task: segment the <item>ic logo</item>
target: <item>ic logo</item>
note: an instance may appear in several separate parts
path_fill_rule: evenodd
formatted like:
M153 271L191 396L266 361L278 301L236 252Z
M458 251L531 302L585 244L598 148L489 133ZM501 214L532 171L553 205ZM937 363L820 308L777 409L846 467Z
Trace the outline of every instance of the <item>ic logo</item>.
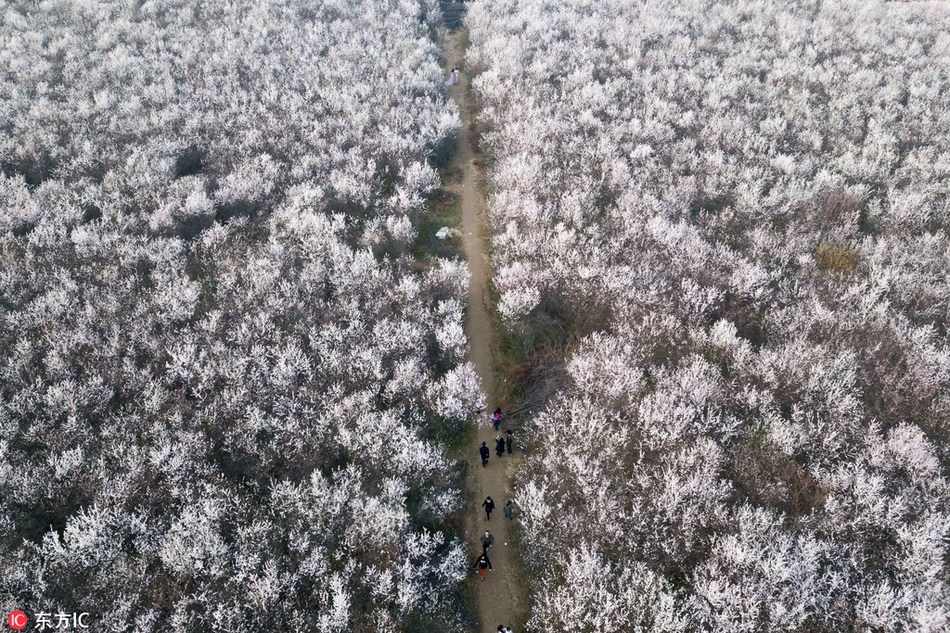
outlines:
M28 623L28 617L23 611L17 610L11 613L8 617L8 625L13 629L18 631L24 629Z

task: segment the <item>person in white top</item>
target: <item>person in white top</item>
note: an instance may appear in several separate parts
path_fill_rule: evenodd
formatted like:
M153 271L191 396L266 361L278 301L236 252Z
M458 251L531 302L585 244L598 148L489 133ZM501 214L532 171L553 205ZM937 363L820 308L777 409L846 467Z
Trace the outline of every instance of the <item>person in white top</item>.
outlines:
M445 85L449 86L453 86L459 84L459 71L457 68L453 68L448 79L445 81Z

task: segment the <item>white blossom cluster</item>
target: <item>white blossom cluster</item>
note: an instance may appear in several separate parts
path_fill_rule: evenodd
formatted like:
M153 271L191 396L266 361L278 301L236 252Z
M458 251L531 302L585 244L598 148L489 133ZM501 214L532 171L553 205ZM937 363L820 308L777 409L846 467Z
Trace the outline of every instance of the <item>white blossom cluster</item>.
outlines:
M443 442L481 400L461 329L467 273L460 261L409 257L424 196L439 183L429 161L455 133L458 114L446 101L426 4L411 0L312 0L85 2L1 0L0 10L0 607L29 612L89 612L92 628L103 631L457 631L464 608L457 585L465 572L464 550L445 522L462 500Z
M561 340L563 384L535 420L534 450L517 483L535 631L946 631L950 625L950 280L950 74L950 8L945 4L824 1L476 0L468 13L484 147L492 156L493 255L502 316L530 351Z

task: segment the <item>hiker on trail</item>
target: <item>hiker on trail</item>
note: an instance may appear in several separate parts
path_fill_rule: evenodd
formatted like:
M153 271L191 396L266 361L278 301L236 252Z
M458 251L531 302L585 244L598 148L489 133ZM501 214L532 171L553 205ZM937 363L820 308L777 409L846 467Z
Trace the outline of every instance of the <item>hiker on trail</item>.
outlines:
M502 413L501 408L496 408L496 409L491 418L493 423L494 430L498 431L500 423L502 419Z
M490 449L487 447L486 442L483 441L481 447L480 446L479 451L482 461L483 467L487 466L490 455Z
M486 553L482 553L476 560L474 566L478 571L481 581L484 581L485 575L485 569L487 568L493 571L491 563Z
M504 515L508 520L512 520L513 516L513 502L511 499L507 499L503 507L503 511Z
M512 454L513 440L513 434L512 430L508 429L506 431L506 449L508 454L510 455Z
M505 452L505 440L500 436L496 436L495 441L496 445L495 450L498 457L502 457Z
M486 530L481 540L483 547L483 554L487 554L489 548L494 542L494 538L490 531Z
M481 506L485 508L486 514L486 520L490 522L490 516L491 512L495 509L495 505L491 497L489 495Z

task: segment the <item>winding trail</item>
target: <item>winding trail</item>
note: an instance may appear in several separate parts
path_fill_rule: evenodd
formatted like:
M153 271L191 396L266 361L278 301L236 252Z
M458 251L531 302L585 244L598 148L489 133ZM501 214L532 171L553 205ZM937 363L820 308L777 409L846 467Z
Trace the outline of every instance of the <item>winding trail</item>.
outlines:
M511 627L516 631L523 630L525 609L518 554L513 550L509 532L511 522L504 517L503 508L517 456L497 457L493 449L496 433L488 421L489 414L496 406L492 322L490 310L487 208L481 164L472 143L473 123L470 77L465 64L467 29L452 31L445 50L449 70L457 66L461 72L460 84L449 89L449 94L459 107L462 124L458 136L453 167L462 175L461 181L446 188L460 196L462 217L462 243L470 274L466 328L470 347L469 358L473 363L486 398L487 411L481 415L476 441L461 458L469 463L467 482L469 499L473 500L465 521L465 536L470 546L472 562L481 550L480 539L487 528L496 539L488 554L495 571L488 572L483 583L474 575L474 592L477 598L482 633L496 633L499 623ZM477 449L484 440L492 451L489 466L482 468ZM480 506L486 496L491 496L497 507L489 522Z

